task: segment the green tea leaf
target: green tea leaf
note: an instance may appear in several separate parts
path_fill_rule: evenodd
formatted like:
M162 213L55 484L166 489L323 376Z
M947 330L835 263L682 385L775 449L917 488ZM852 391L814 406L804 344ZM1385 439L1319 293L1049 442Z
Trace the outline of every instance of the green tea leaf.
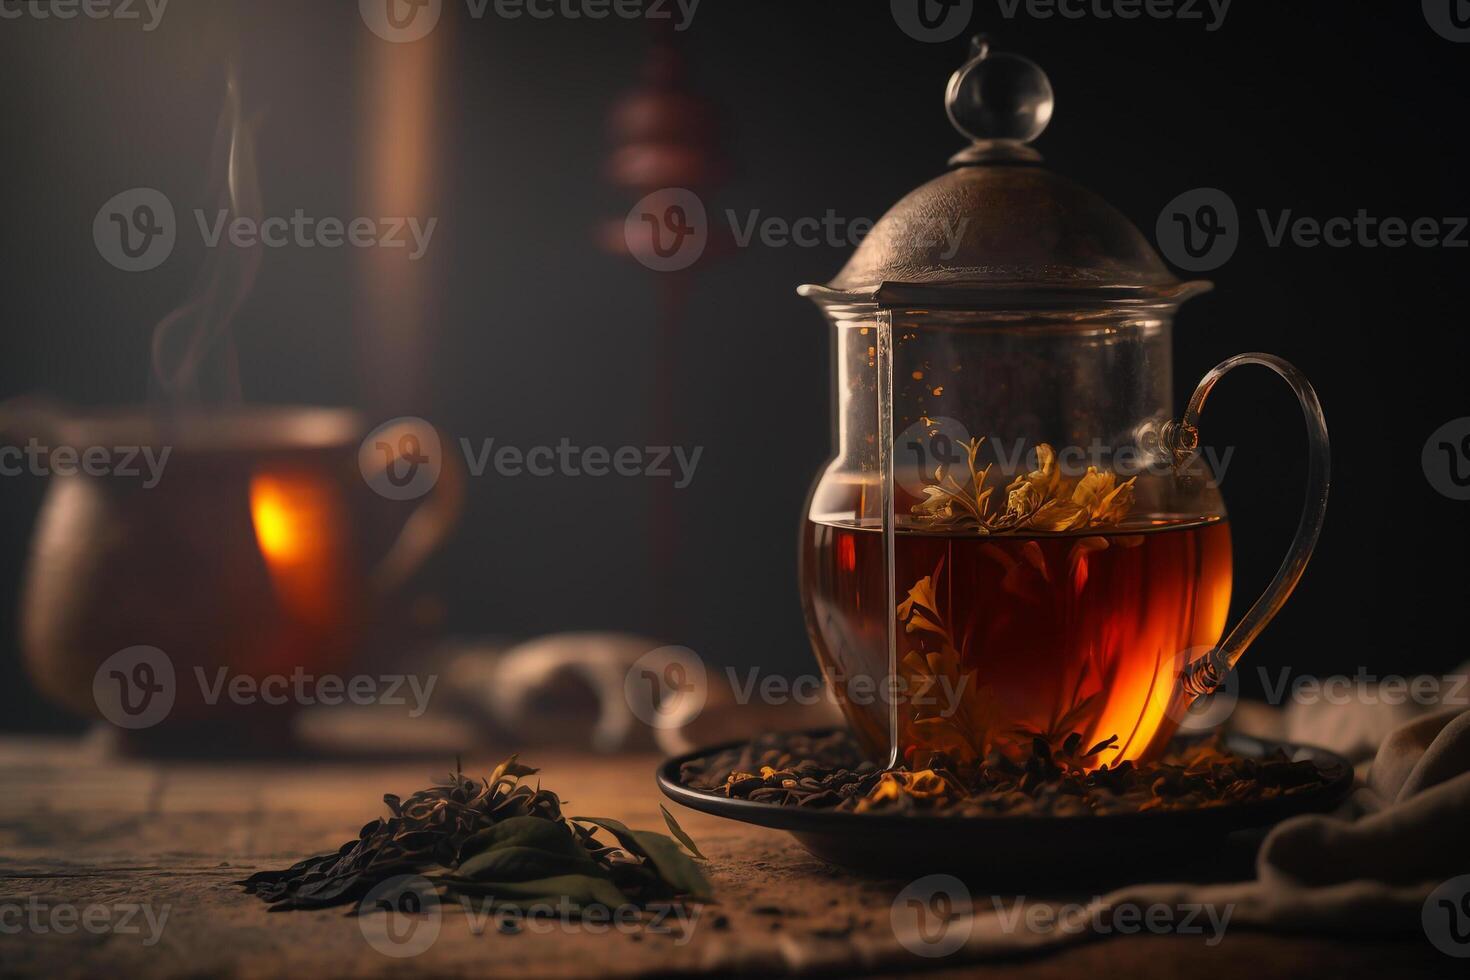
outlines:
M678 824L674 817L666 807L660 805L661 812L669 829L676 839L698 858L705 860L705 856L700 852L697 846L689 836Z
M571 857L585 856L585 851L577 842L566 824L534 816L516 816L507 818L470 836L461 847L459 852L461 861L472 855L498 848L511 846L533 848Z
M675 892L701 899L709 899L712 894L711 888L701 869L679 846L673 839L661 834L645 831L633 831L634 836L663 879Z
M643 851L633 831L621 822L610 818L592 817L571 817L573 822L589 823L607 830L615 837L622 848L639 857L648 857Z
M572 817L573 821L591 823L606 829L616 837L623 848L633 854L648 860L658 872L663 881L676 891L700 898L709 898L712 894L709 883L697 865L667 836L651 832L631 830L623 823L609 818L587 817Z
M573 856L525 846L499 846L483 852L463 862L456 870L456 876L492 882L520 882L562 875L581 875L606 877L606 873L586 854Z

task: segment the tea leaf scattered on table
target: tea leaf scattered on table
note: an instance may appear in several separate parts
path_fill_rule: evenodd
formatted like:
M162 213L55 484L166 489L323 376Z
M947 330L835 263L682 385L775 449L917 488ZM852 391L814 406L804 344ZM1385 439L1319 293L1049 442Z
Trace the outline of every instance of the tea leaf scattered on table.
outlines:
M308 858L285 869L260 872L237 884L271 904L272 911L327 907L357 901L379 883L397 875L423 873L443 891L489 896L500 902L565 900L573 905L642 906L681 897L707 899L711 893L707 879L675 841L661 834L631 830L620 822L606 818L566 820L555 792L519 784L521 779L540 771L519 763L514 756L497 766L486 780L467 779L458 768L446 781L402 799L393 793L383 797L390 816L366 823L356 840L346 842L336 852ZM699 851L665 811L666 822L692 852ZM612 836L612 844L597 839L598 827Z
M672 886L676 892L704 899L710 898L710 886L701 869L679 846L673 839L665 835L644 831L633 831L636 837L664 880Z
M700 851L695 843L681 827L667 808L661 804L660 809L667 826L675 838L699 859L707 860Z
M457 876L495 882L516 882L567 874L585 874L605 877L606 873L585 853L575 856L526 846L499 846L478 854L459 865L456 870Z
M535 817L512 817L474 834L459 849L460 862L488 851L506 847L533 848L564 856L585 857L586 853L574 838L567 824Z

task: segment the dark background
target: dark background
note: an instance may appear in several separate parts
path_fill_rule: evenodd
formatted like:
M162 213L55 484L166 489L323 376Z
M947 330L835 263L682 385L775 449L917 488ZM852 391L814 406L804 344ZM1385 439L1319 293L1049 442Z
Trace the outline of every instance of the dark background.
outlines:
M1232 195L1247 226L1238 253L1211 277L1219 288L1184 308L1176 327L1177 399L1215 362L1246 349L1275 352L1298 364L1318 387L1334 442L1333 503L1317 555L1296 596L1251 652L1251 663L1301 672L1408 672L1449 668L1463 659L1465 507L1429 487L1419 457L1428 433L1466 410L1463 301L1468 249L1268 248L1254 212L1415 218L1466 215L1470 144L1460 99L1470 88L1470 49L1434 34L1418 5L1236 0L1218 32L1198 22L1003 19L994 0L977 0L974 27L1045 66L1059 95L1055 119L1038 144L1051 166L1100 192L1150 236L1163 204L1190 187L1215 186ZM0 142L0 255L4 255L0 397L39 392L76 405L139 403L146 396L148 335L189 288L197 258L183 249L158 271L130 276L104 263L91 243L92 216L113 193L139 185L160 188L184 211L200 201L227 59L238 60L247 105L264 114L259 145L267 213L358 214L362 51L374 43L351 0L174 0L156 33L114 22L0 21L4 138ZM795 588L795 532L805 492L828 450L828 336L821 316L793 288L829 278L845 260L843 249L752 247L699 263L672 377L679 443L706 447L694 485L672 496L673 566L654 570L652 480L476 480L461 531L424 580L444 597L450 631L523 637L564 629L623 629L660 634L714 661L802 672L811 665ZM606 116L618 93L635 84L652 34L643 21L471 20L459 0L447 0L439 44L432 195L441 221L429 255L437 294L419 343L427 369L405 410L477 440L614 446L656 442L652 406L657 275L597 247L595 227L626 214L635 197L608 184ZM961 142L944 119L941 92L966 43L922 44L896 28L886 0L704 0L683 41L699 87L718 104L734 175L711 199L712 209L876 218L904 192L938 173ZM253 402L373 405L381 386L361 370L351 250L268 250L260 280L236 325L246 396ZM1238 448L1224 489L1236 530L1237 596L1255 596L1274 570L1299 514L1303 431L1288 391L1263 371L1231 376L1210 403L1205 439ZM43 479L0 478L0 727L73 725L30 692L18 652L16 605Z

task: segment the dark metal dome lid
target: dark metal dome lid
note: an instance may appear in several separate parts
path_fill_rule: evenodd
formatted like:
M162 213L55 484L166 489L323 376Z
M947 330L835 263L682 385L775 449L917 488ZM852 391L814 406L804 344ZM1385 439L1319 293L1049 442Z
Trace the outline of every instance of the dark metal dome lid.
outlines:
M1036 64L1017 55L991 52L982 37L976 39L972 58L952 76L945 98L951 122L974 143L950 160L953 169L903 197L873 228L838 275L825 286L806 285L798 291L824 304L875 304L879 306L1007 309L1155 305L1172 306L1209 288L1210 283L1177 280L1139 230L1122 214L1092 192L1039 166L1041 157L1029 144L1048 124L1055 101L1049 80Z

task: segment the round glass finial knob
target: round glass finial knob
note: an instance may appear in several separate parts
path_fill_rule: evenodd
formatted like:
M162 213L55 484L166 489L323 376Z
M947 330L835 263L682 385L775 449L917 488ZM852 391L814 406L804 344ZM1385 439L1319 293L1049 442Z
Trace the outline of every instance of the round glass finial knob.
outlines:
M984 38L975 38L972 58L951 76L946 95L946 106L951 121L960 132L976 141L999 140L1030 142L1042 133L1050 121L1054 105L1054 93L1047 75L1037 64L1021 56L1004 52L992 53Z

